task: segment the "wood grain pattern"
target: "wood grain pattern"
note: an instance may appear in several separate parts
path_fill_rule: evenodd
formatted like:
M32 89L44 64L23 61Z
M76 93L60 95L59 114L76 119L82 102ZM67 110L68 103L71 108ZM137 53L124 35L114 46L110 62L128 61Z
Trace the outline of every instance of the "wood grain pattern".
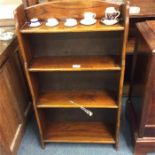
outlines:
M150 138L146 139L145 137L143 138L138 138L137 141L137 146L136 144L134 155L147 155L149 153L153 154L154 152L155 154L155 139Z
M155 111L154 113L155 105L155 56L153 55L152 54L152 59L150 59L151 65L149 67L150 71L148 77L149 78L148 81L149 81L148 84L148 88L147 86L148 92L147 90L148 94L148 95L145 96L146 100L144 102L148 103L146 105L146 109L144 106L144 110L145 109L143 113L145 113L145 115L141 118L146 121L144 121L144 125L141 126L145 126L145 129L144 134L148 135L155 138ZM147 109L147 113L146 111ZM147 119L146 117L147 115Z
M132 57L134 52L135 44L135 39L137 34L135 33L136 29L136 23L141 22L143 22L147 20L153 20L155 17L155 1L153 0L129 0L130 2L130 6L136 6L140 7L141 10L139 14L134 14L130 15L130 19L129 38L127 48L127 58L129 61L128 60L126 64L126 68L129 68L130 68L131 65L133 60ZM131 75L131 70L129 69L129 70L127 69L126 72L129 78L126 78L126 85L130 85L129 84L128 80L129 82ZM130 41L133 40L133 42ZM131 40L130 38L131 36ZM141 63L143 63L142 61Z
M31 6L39 3L39 0L22 0L23 3L25 7Z
M121 61L122 59L121 64L122 68L121 71L119 83L118 96L119 109L118 110L117 116L116 131L116 149L118 149L119 145L119 140L120 124L121 109L122 101L123 88L124 82L125 68L126 52L127 42L128 38L129 26L129 2L127 1L126 1L124 6L123 4L122 16L123 14L125 28L123 36L123 43L122 48Z
M104 31L122 31L124 30L124 26L122 24L118 24L111 26L107 26L103 24L98 20L98 22L96 24L88 26L81 25L78 20L78 25L73 27L66 27L64 26L64 22L60 22L60 24L58 26L54 27L49 27L45 25L45 21L41 26L37 27L34 28L30 27L29 28L29 23L26 23L22 28L20 31L23 33L60 33L64 32L62 33L69 32L87 32Z
M41 119L35 105L36 103L36 99L38 91L38 84L36 79L35 76L32 75L32 76L29 75L27 67L28 67L28 62L31 60L32 56L31 50L29 42L25 38L20 32L20 30L23 25L26 21L26 16L24 10L24 5L22 4L15 10L14 14L15 18L15 23L17 36L20 50L19 50L22 60L22 61L24 65L24 69L27 80L31 94L33 102L33 105L36 117L38 124L40 135L42 148L44 148L43 137L42 139L43 135L42 129L43 130L42 122L39 120Z
M46 130L46 136L45 134L44 141L47 142L66 142L79 143L77 142L84 143L99 143L114 144L115 142L113 135L110 130L112 128L107 125L106 125L102 122L59 122L48 122Z
M0 67L2 67L2 66L8 57L9 57L10 51L15 50L17 47L18 42L17 44L17 38L12 39L14 40L6 41L0 41Z
M136 14L130 15L130 18L142 18L151 17L155 17L155 10L154 12L155 8L155 1L153 0L130 0L130 6L137 6L141 8L139 9L141 9L139 14Z
M19 60L18 53L17 45L17 40L16 38L11 41L7 42L5 47L3 50L4 50L0 56L0 109L0 149L1 149L2 146L2 151L4 150L9 153L6 155L16 154L22 139L29 114L30 106L31 108L30 100L28 92L25 81L24 75L22 71L22 67ZM0 154L2 153L3 154L4 153L0 150Z
M44 20L53 17L60 19L62 19L62 20L70 17L80 19L84 18L83 17L83 13L89 11L94 12L97 14L97 18L100 18L104 16L104 12L105 8L112 6L113 6L117 9L120 10L121 5L119 4L118 4L107 2L100 0L90 0L86 1L80 0L54 0L54 1L38 4L39 5L34 5L25 9L25 12L28 20L32 18L38 18Z
M155 24L154 20L153 23L149 21L147 22L142 22L142 25L141 23L137 23L137 27L138 27L140 32L143 37L143 38L146 42L150 49L149 53L150 52L153 53L155 52L155 44L154 39L155 41L155 36L154 29L150 29L153 28L152 25L154 22Z
M121 66L119 64L118 57L116 56L111 57L93 56L70 56L58 57L55 56L51 57L43 57L33 58L33 59L30 64L29 69L29 71L33 72L52 71L94 71L111 70L121 70ZM80 67L74 67L74 65L80 65Z
M77 108L79 107L78 104L81 106L89 108L118 108L118 106L116 102L116 97L114 92L102 91L70 91L64 90L66 91L55 91L45 92L41 93L38 99L37 106L39 108ZM73 102L75 103L72 103Z
M147 24L151 30L155 33L155 23L152 19L152 21L148 20L150 21L146 21Z
M155 151L155 128L154 110L155 106L154 93L154 89L155 61L154 53L155 45L155 34L153 29L152 31L152 28L154 29L154 26L152 27L153 22L155 23L155 21L145 21L147 22L136 23L137 29L137 38L136 47L134 53L134 58L132 71L131 82L129 101L129 105L130 112L128 109L128 117L130 118L131 126L134 131L135 155L137 155L146 154ZM137 77L141 75L137 72L136 68L138 67L140 58L143 58L143 64L141 64L142 71L143 75L141 79L137 81ZM135 91L137 85L140 85L142 89L141 90L138 96L138 101L137 99ZM147 48L143 48L145 44ZM151 26L148 25L151 24Z
M19 31L22 26L23 26L26 21L26 17L24 13L24 6L22 3L14 12L16 27L16 31L19 45L20 51L20 53L24 63L29 62L32 56L32 54L30 50L31 50L30 46L27 41L24 37L24 36L21 35ZM24 50L28 51L24 54L21 54L21 52Z

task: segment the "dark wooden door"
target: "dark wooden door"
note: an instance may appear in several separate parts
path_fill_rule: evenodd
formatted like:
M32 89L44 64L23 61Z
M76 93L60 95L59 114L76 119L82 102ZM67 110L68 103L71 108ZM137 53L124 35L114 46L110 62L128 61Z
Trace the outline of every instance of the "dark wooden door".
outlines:
M151 84L150 88L151 86L150 101L150 106L148 108L148 116L146 122L147 125L149 126L153 125L152 126L154 125L155 128L155 111L152 109L155 109L155 56L152 56L152 62L151 73L151 77L150 81L151 79L150 86Z
M18 57L17 51L16 51L11 54L11 55L3 65L0 69L0 144L1 152L2 150L4 155L4 151L8 153L9 152L13 154L17 151L18 146L22 136L23 128L27 116L29 99L21 67Z
M142 117L141 122L140 132L141 132L143 136L150 137L154 136L155 138L155 110L154 112L155 108L155 56L152 55L152 57L150 61L151 65L149 67L150 73L148 75L148 84L147 88L148 88L146 91L146 97L144 103L146 105L144 105Z

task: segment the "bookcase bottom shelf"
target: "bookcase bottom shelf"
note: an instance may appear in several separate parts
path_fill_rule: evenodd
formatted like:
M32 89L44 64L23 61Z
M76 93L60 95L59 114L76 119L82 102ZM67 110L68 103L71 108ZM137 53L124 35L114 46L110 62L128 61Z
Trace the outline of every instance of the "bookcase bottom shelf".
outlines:
M75 143L100 143L111 144L115 144L115 140L111 131L113 130L112 126L107 125L102 122L48 122L46 127L45 129L44 142L56 142Z

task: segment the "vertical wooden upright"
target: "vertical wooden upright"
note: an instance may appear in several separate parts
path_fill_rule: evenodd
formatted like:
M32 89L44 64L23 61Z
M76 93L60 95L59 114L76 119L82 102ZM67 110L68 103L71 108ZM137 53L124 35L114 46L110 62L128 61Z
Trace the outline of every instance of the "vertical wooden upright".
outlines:
M39 2L39 0L22 0L23 3L25 7L27 7L38 4Z

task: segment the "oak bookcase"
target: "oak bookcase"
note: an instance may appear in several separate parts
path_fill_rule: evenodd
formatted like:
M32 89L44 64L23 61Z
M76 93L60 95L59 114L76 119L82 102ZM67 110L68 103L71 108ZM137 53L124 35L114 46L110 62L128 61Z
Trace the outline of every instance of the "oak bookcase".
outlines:
M53 1L35 5L26 8L22 5L17 8L15 12L16 28L20 48L20 52L25 65L25 70L31 93L33 100L33 105L40 134L42 147L44 148L45 143L52 142L85 143L96 143L115 144L116 148L118 148L119 138L120 120L121 104L125 65L126 46L128 34L129 16L128 11L129 7L128 3L116 4L118 3L110 3L99 0L90 0L86 1L74 0L63 0L59 1ZM78 25L71 28L64 27L64 19L70 17L80 20L86 11L96 12L98 21L96 24L89 26ZM106 26L100 23L105 8L112 6L121 11L120 23L112 26ZM60 24L55 27L45 27L45 21L51 17L55 17L60 20ZM28 25L31 18L39 18L42 22L41 27L31 28ZM78 105L88 108L93 112L93 116L89 117L85 112L80 109Z

